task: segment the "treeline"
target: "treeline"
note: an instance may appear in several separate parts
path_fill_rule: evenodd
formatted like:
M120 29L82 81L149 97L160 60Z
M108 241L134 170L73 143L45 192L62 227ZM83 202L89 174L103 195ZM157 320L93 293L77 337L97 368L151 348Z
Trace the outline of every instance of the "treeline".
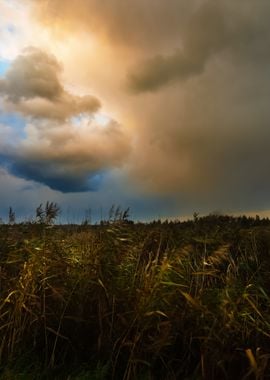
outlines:
M251 216L242 215L238 216L229 215L220 213L211 213L207 215L201 216L198 212L194 212L193 218L185 220L175 219L167 219L163 220L159 219L148 222L141 222L132 220L129 207L124 209L119 205L112 205L104 218L101 214L99 221L93 222L92 217L92 209L88 207L85 211L85 214L82 218L80 223L61 223L64 224L70 224L86 226L91 225L99 225L103 226L115 224L131 224L157 226L160 225L175 225L180 225L183 227L192 227L197 226L198 229L209 227L215 227L230 226L234 228L238 227L243 228L247 228L263 226L270 226L270 221L269 217ZM9 208L6 223L0 216L0 224L7 224L11 225L18 224L43 224L50 225L54 224L61 213L61 208L57 203L47 201L44 206L42 203L36 208L34 217L28 220L17 221L15 210L10 206Z

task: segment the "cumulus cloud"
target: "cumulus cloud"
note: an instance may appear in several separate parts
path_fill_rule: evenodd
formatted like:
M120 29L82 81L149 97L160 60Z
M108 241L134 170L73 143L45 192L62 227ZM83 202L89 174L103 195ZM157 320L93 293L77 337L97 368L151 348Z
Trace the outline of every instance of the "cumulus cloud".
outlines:
M29 124L27 128L27 138L16 145L15 149L9 149L6 155L10 164L9 167L11 172L19 176L47 184L51 188L65 192L94 190L98 188L104 172L110 169L122 166L125 158L129 152L129 146L127 138L122 129L116 122L112 121L104 127L96 124L92 121L87 120L80 122L80 125L72 124L61 125L57 124Z
M7 106L28 116L39 118L57 119L64 120L79 113L92 113L96 111L100 108L100 101L96 98L90 95L84 96L79 96L73 95L66 91L62 85L59 78L62 68L56 58L36 48L26 48L23 53L16 58L7 71L5 77L0 80L0 93L6 101Z
M55 58L35 48L30 48L25 50L24 54L19 56L12 64L5 76L5 79L1 80L0 85L0 89L1 93L5 94L10 101L16 102L23 98L30 99L34 97L39 97L51 100L57 99L64 91L58 79L58 76L61 69L60 65Z
M96 122L94 117L100 106L99 100L91 95L81 96L73 95L66 91L60 81L59 76L61 67L56 58L35 48L31 48L26 50L14 61L4 77L0 82L0 94L4 100L4 106L22 114L26 117L25 137L18 138L14 141L10 142L11 128L0 124L0 136L4 135L0 143L0 154L2 163L14 175L46 184L53 189L68 192L84 191L98 189L103 173L110 169L122 166L130 148L128 136L120 125L112 119L108 119L105 125L100 125Z

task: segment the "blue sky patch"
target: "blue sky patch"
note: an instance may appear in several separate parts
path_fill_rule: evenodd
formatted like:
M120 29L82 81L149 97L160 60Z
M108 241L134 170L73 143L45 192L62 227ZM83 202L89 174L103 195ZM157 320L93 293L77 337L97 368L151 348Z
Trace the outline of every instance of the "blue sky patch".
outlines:
M5 113L1 112L0 115L0 124L3 124L12 127L12 129L16 130L17 136L18 137L25 138L25 134L24 129L26 124L25 119L18 115L13 113Z
M0 58L0 77L5 77L3 76L7 73L6 72L10 66L11 65L11 61L3 59Z

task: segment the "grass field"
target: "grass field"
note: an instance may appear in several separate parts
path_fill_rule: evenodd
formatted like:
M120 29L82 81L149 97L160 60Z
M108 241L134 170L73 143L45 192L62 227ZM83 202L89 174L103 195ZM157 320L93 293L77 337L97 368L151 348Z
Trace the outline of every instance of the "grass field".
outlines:
M50 226L45 223L5 224L0 225L0 340L1 379L143 379L163 380L190 379L270 379L270 224L268 220L212 215L186 222L155 222L147 224L121 222L109 222L96 226Z

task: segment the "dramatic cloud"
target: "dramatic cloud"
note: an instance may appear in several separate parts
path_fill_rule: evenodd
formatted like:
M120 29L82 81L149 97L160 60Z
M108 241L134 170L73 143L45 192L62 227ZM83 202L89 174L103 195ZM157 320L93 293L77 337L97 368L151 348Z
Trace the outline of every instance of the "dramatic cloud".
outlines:
M8 116L13 112L23 116L26 125L22 136L13 138L15 127L1 119L1 152L3 165L15 175L33 179L63 191L96 188L103 176L105 184L112 172L119 170L123 179L120 193L140 194L142 201L159 196L176 204L185 215L196 210L204 212L220 209L225 211L269 209L270 182L267 170L270 157L268 146L270 142L270 110L269 106L270 86L269 66L270 62L270 28L269 23L270 3L264 0L239 2L232 0L192 0L188 1L164 0L79 0L75 3L68 0L24 0L21 4L27 4L27 20L34 20L35 40L30 32L31 22L24 41L20 38L20 46L33 45L40 48L26 51L17 58L0 77L0 88L3 109ZM16 51L17 38L4 27L2 31L10 51ZM109 117L105 124L100 117L99 100L89 94L96 93ZM11 53L5 55L0 40L0 59L11 60ZM50 50L62 63L44 52ZM20 22L20 28L27 29L27 24ZM109 188L100 190L104 197Z
M5 77L0 80L0 93L7 102L7 106L11 106L15 111L19 111L27 116L57 119L64 120L79 113L92 113L96 111L100 108L100 104L99 100L91 96L76 96L65 91L59 80L59 76L61 71L61 67L56 58L36 48L28 48L13 62L7 71Z
M20 177L43 183L54 189L65 192L94 190L98 188L103 173L112 168L122 166L125 158L129 152L129 141L121 126L115 121L108 119L104 125L99 125L95 118L95 114L100 106L99 100L91 96L78 96L68 93L61 84L59 77L61 67L55 58L40 50L32 48L27 50L14 61L8 70L4 78L0 80L0 92L5 102L6 107L21 113L26 116L26 126L24 130L25 137L10 141L11 128L7 126L0 126L0 136L3 135L0 144L2 163L8 168L10 172Z

